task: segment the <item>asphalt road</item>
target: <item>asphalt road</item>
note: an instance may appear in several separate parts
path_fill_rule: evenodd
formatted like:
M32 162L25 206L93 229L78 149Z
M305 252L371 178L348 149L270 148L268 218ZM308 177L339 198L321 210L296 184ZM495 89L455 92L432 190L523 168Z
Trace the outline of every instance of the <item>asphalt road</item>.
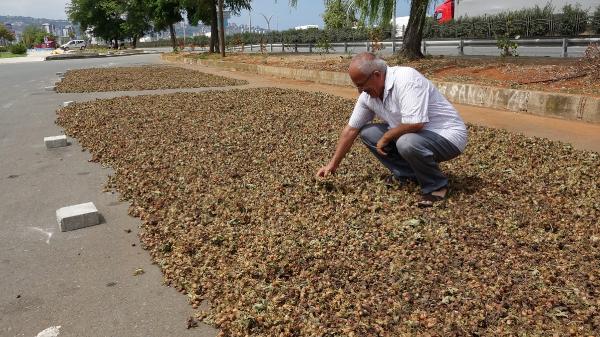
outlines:
M162 336L215 336L217 331L204 325L188 331L185 320L194 313L185 296L162 284L162 275L158 267L151 264L149 254L141 248L137 236L139 220L127 215L128 203L119 201L117 195L101 192L110 170L89 162L90 156L72 139L69 147L47 150L42 137L61 134L61 128L54 124L56 109L65 101L111 96L106 94L59 94L43 90L58 80L55 72L78 68L155 63L160 62L159 55L141 55L118 58L55 61L12 64L0 64L0 194L0 336L30 336L35 337L64 336ZM55 213L57 208L92 201L105 219L97 226L64 233L59 231ZM146 272L138 276L132 275L138 267Z

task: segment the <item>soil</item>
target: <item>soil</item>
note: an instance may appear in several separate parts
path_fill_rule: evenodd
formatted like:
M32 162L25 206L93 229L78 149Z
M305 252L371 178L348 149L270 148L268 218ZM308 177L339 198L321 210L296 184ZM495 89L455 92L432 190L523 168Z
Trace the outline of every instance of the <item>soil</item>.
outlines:
M575 74L587 64L585 59L575 59L527 57L510 58L490 57L451 57L431 56L418 61L408 61L393 56L385 58L389 65L398 65L409 66L417 69L430 79L453 82L466 83L473 83L483 85L527 90L544 91L595 96L600 96L600 81L589 76L558 80ZM351 56L329 54L317 55L311 54L227 54L226 61L305 69L345 72L350 64ZM219 58L219 56L202 54L201 58ZM531 83L539 81L549 82Z

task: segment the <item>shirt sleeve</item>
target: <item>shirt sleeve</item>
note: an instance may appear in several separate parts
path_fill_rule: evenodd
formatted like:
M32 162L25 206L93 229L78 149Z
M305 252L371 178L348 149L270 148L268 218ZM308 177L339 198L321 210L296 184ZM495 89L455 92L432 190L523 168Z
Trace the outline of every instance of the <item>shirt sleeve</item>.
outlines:
M404 124L413 124L429 122L428 114L429 96L429 91L427 86L421 81L411 81L403 89L402 87L399 97L401 97L401 122Z
M365 93L362 93L359 97L356 103L353 111L348 123L349 126L353 128L360 129L374 118L374 113L367 105L364 101L365 97L364 98Z

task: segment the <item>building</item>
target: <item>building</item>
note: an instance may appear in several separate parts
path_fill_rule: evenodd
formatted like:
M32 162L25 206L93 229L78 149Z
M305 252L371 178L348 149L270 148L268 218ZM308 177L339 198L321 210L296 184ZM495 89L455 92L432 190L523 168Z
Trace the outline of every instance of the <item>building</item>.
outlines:
M56 28L54 24L53 24L46 23L42 24L42 29L47 33L51 34L55 34Z
M315 29L319 29L319 26L317 25L304 25L302 26L297 26L293 28L296 30L300 30Z

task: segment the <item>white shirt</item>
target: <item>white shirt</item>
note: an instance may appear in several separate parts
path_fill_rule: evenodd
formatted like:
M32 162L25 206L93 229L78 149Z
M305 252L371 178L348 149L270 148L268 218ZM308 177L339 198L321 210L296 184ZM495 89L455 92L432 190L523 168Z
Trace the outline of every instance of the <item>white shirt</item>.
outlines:
M455 145L461 152L465 149L467 142L467 128L456 110L451 104L437 89L432 83L415 69L408 67L387 67L383 99L370 97L366 92L361 93L358 99L348 123L350 127L359 129L373 119L375 115L387 123L391 129L402 124L409 124L424 123L423 129L437 133Z

